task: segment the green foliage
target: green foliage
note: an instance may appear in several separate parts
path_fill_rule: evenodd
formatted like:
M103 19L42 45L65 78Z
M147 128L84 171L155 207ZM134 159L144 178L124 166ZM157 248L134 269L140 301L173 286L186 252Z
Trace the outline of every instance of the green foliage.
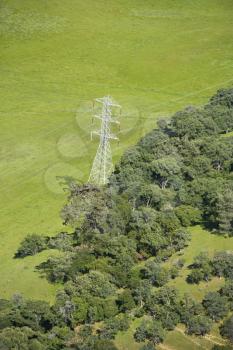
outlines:
M48 248L53 249L57 249L63 251L70 251L73 249L74 243L74 238L72 234L68 234L65 232L61 232L56 235L57 236L51 237L49 239L48 244Z
M171 130L179 137L185 137L189 139L194 139L205 136L218 133L218 128L216 124L212 118L204 113L203 111L198 109L194 107L189 107L184 110L176 113L173 117L171 121Z
M36 234L31 234L27 236L26 236L24 240L21 242L20 246L15 255L15 257L22 258L29 255L34 255L43 250L47 248L47 245L48 237L46 237Z
M187 325L190 319L190 318L194 318L194 316L199 316L204 315L204 308L202 304L198 302L189 295L187 294L185 294L183 299L181 300L180 305L180 314L181 322Z
M190 274L188 275L187 280L190 283L198 283L202 280L208 281L212 276L213 272L213 270L208 254L205 252L203 252L196 256L192 265L191 266L192 270Z
M74 348L78 350L118 350L117 348L111 340L104 338L100 338L99 336L95 335L94 334L93 329L89 325L85 325L85 326L80 327L77 338L73 341L71 348L73 349Z
M210 318L207 317L202 315L196 315L191 317L190 317L187 322L187 332L189 335L192 334L204 336L205 334L209 333L212 327L212 323L210 319Z
M78 296L74 296L71 300L72 303L75 307L72 315L74 322L78 323L82 323L87 320L88 310L89 305L85 298L83 298Z
M98 271L90 271L89 273L81 276L77 277L75 288L76 288L76 293L80 295L90 295L100 297L106 297L113 294L115 292L115 288L113 284L111 284L108 277L102 273Z
M208 315L213 320L217 322L218 321L222 319L227 314L228 310L228 301L227 297L222 296L217 292L209 292L204 298L202 303Z
M107 340L103 339L97 339L95 343L94 350L117 350L117 348L112 341Z
M199 283L202 279L207 281L213 276L224 277L228 279L233 279L233 255L231 251L219 251L214 254L212 261L206 253L202 253L195 257L194 262L190 267L192 269L191 273L187 277L187 281L190 283Z
M106 339L114 339L117 332L122 331L126 331L129 327L129 320L126 315L119 315L119 316L105 320L104 326L101 328L100 333L100 337Z
M226 278L233 279L233 252L231 251L220 251L215 254L213 259L213 263L214 274L220 277L224 277Z
M155 348L153 343L149 342L150 343L144 344L141 348L140 346L140 350L154 350Z
M155 286L160 287L167 283L169 279L170 275L168 269L167 269L154 261L148 261L145 266L145 267L142 271L143 274L145 278L149 279L150 283Z
M160 321L164 329L170 330L174 329L177 324L179 323L180 319L180 305L178 297L177 292L174 288L169 288L171 287L164 286L157 291L151 294L148 298L145 303L144 309L155 319Z
M192 207L193 206L187 205L179 205L175 210L176 215L179 219L184 227L187 227L192 225L197 224L201 221L201 213L200 209Z
M135 302L131 292L130 289L125 289L119 296L117 300L117 303L121 312L125 312L130 310L134 308L135 306Z
M211 96L210 103L212 105L220 105L225 106L229 108L232 108L233 106L233 90L232 88L230 89L222 89L218 90L216 94L212 97Z
M150 169L152 174L152 178L160 185L162 189L164 189L168 186L171 186L176 188L179 183L179 176L181 172L181 168L179 163L179 159L175 159L174 157L170 156L165 156L167 157L160 158L156 160L153 160L150 165Z
M54 282L61 282L59 283L65 282L70 279L69 271L71 270L72 262L74 255L73 253L67 252L65 255L56 257L51 257L46 261L37 266L37 269L43 273L45 273L49 281Z
M210 349L213 350L232 350L233 349L231 345L215 345Z
M229 341L233 343L233 316L231 317L224 321L224 322L221 328L221 335L228 339Z
M98 188L92 185L76 185L73 181L70 185L70 190L69 201L67 205L62 209L61 214L65 224L69 224L75 228L79 226L79 225L83 225L88 232L91 230L98 232L103 232L102 222L106 218L107 212L107 201L108 199L105 193Z
M142 342L146 340L148 340L154 345L161 343L164 340L165 336L165 332L160 322L153 320L144 320L146 321L142 321L141 325L136 329L134 336L136 341L138 342Z
M230 280L226 282L224 286L220 289L220 294L223 296L227 297L229 304L231 310L233 310L233 280Z
M11 327L13 328L6 328L1 331L0 332L0 348L3 350L10 350L14 349L23 350L45 350L46 348L45 344L43 344L43 339L41 343L41 336L38 334L32 331L30 328L26 327L19 328L15 327Z

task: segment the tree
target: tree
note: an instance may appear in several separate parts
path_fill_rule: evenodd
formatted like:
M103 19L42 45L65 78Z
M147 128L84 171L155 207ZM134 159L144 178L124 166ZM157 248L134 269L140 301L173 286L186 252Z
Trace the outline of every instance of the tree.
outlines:
M103 300L103 306L104 316L105 318L109 318L113 317L119 313L119 312L115 298L116 297L111 297Z
M68 224L75 228L78 227L82 227L88 234L90 231L99 232L104 232L104 226L108 212L108 202L109 198L107 193L104 190L90 184L78 185L72 182L69 189L70 193L68 200L70 201L65 205L61 212L61 216L64 221L64 224Z
M140 346L140 350L154 350L155 348L153 343L152 342L148 342L150 343L144 344L141 348Z
M175 251L178 251L182 249L187 246L188 246L188 243L191 239L191 237L190 233L183 228L178 228L180 229L177 229L173 232L171 232L170 237L171 243L171 247L173 247Z
M230 345L215 345L210 349L213 350L232 350L232 346Z
M50 307L48 303L44 301L39 301L27 300L19 306L18 310L20 314L23 319L22 321L18 323L19 326L27 325L29 327L34 330L43 331L47 331L51 329L55 323L56 321L56 317L53 311ZM15 322L17 325L17 319Z
M81 276L78 276L76 280L76 293L81 296L85 296L85 297L89 295L98 297L102 297L104 298L111 295L116 291L115 287L109 280L108 276L98 271L90 271L89 273Z
M74 322L78 323L82 323L87 320L88 306L89 306L87 301L84 297L74 296L71 301L74 306L74 310L72 315Z
M170 127L174 134L181 138L184 137L188 139L194 139L199 137L203 137L203 136L216 134L218 132L218 128L216 124L211 116L206 116L204 111L191 106L186 108L182 111L177 113L173 116L171 120Z
M49 333L47 337L46 338L47 348L53 350L61 350L66 349L66 344L74 337L74 333L69 327L65 326L61 327L55 326ZM37 350L35 349L29 349L32 350Z
M193 334L202 336L210 332L212 325L211 319L203 315L194 315L189 318L187 322L187 332L189 335Z
M72 251L75 244L74 240L74 236L73 234L69 234L65 232L61 232L56 235L57 236L51 237L49 238L48 243L48 248L51 249L57 249L63 251Z
M166 240L163 234L163 231L161 227L158 222L158 212L150 207L140 207L140 209L136 210L132 213L132 217L129 223L129 231L138 233L138 247L142 252L144 251L149 254L155 255L158 250L162 247L166 245Z
M220 320L227 314L228 310L228 305L227 303L228 301L226 297L222 297L218 292L209 292L204 298L202 303L208 315L212 320L216 321L216 322Z
M210 114L217 125L221 133L226 133L233 129L233 121L232 114L233 112L231 107L230 109L227 105L221 104L217 104L215 105L209 105L205 107L206 113Z
M231 317L225 321L224 322L220 330L221 331L221 335L226 338L231 342L233 343L233 316Z
M43 236L36 234L29 234L31 235L27 235L23 241L21 242L20 246L15 255L15 257L20 258L22 258L30 255L34 255L38 253L47 248L48 237Z
M213 273L213 269L207 252L201 252L199 255L194 258L194 262L193 263L190 267L192 269L191 273L187 276L187 281L190 283L198 283L202 280L208 281L211 277Z
M225 106L229 108L233 108L233 88L228 88L230 89L219 89L215 95L210 98L210 104L213 105L221 105Z
M152 161L150 167L152 174L152 178L154 178L158 183L161 187L163 189L164 189L169 185L176 188L179 182L179 178L181 170L180 167L179 160L174 157L170 156L168 156L158 159Z
M153 320L146 320L148 321L143 321L139 327L136 330L134 337L137 342L142 342L146 340L149 340L155 347L155 345L160 343L164 341L165 335L165 331L164 331L160 322Z
M159 185L152 183L145 183L140 186L139 186L138 190L133 193L135 194L133 194L136 199L136 207L144 206L153 208L157 210L161 209L162 208L170 203L173 203L175 194L173 190L168 188L164 189L162 189Z
M223 296L227 297L228 301L230 305L231 310L233 310L233 280L230 280L226 282L224 286L220 289L220 294Z
M93 328L88 325L86 325L79 328L77 340L76 339L75 344L70 345L78 350L117 350L117 348L111 340L103 338L101 338L97 335L94 335Z
M202 304L198 302L194 299L188 294L185 294L183 299L180 301L179 310L179 311L181 322L187 325L189 321L193 316L198 316L196 315L203 316L205 312L205 311Z
M6 328L0 331L0 349L5 350L11 350L15 349L20 350L35 350L33 349L41 350L45 350L46 348L46 344L43 344L43 339L41 335L32 331L30 328L26 327L19 328L15 327L11 327L13 328Z
M112 341L101 339L97 339L95 342L94 350L117 350L117 348Z
M228 164L232 162L232 147L231 140L227 139L218 138L214 139L210 142L210 139L207 138L202 141L200 146L202 154L210 160L213 168L219 172L230 169Z
M178 292L174 287L164 286L154 293L156 294L153 295L153 299L155 303L163 305L169 307L176 308L179 302L178 301Z
M206 177L209 173L210 175L213 169L211 161L206 155L198 155L192 159L192 161L191 163L189 158L188 160L188 164L184 166L184 173L186 178L192 180L196 179L197 177L204 176Z
M92 267L95 260L94 254L88 249L81 249L83 250L79 250L72 260L72 263L69 270L69 274L73 277L77 276L77 275L79 272L84 273L86 273L90 271Z
M50 282L58 282L63 283L70 279L71 279L70 270L71 272L72 262L75 256L75 254L71 252L66 252L66 254L59 256L50 257L47 261L43 262L37 266L37 270L42 271L47 277Z
M186 281L187 279L187 282L192 284L196 283L194 284L199 284L200 281L204 280L204 274L202 270L198 269L193 269L189 275L188 274Z
M130 289L125 289L121 294L120 292L119 298L118 296L117 302L119 309L121 312L125 312L130 310L132 309L136 306L133 298Z
M199 223L201 220L201 213L200 209L192 207L193 206L187 205L179 205L175 210L176 215L179 219L180 220L182 225L186 227Z
M120 315L113 318L106 319L104 323L104 326L100 329L99 333L101 338L106 339L114 339L115 335L120 331L125 331L128 329L129 325L129 320L126 315Z
M140 280L136 287L132 291L135 302L139 305L140 308L142 308L147 300L149 300L151 296L151 286L148 280Z
M170 275L169 274L169 270L159 264L154 261L148 261L145 266L145 269L142 270L142 272L145 278L149 279L150 283L158 287L160 286L160 287L167 283L169 279Z
M155 320L159 320L163 328L167 330L173 330L180 320L180 316L178 312L178 310L176 310L176 305L164 305L152 304L149 311L151 315Z
M220 277L224 277L226 278L233 279L233 253L230 251L220 251L216 253L215 254L212 262L214 274Z

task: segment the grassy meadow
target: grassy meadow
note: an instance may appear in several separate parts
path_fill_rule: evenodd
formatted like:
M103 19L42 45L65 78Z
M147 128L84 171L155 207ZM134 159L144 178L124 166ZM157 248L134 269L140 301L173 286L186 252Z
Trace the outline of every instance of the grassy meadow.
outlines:
M53 234L63 227L58 213L65 200L65 193L63 189L70 178L86 181L99 140L90 141L90 130L98 128L98 123L91 124L91 106L94 98L109 94L122 105L123 111L121 119L120 144L112 144L114 161L116 161L125 149L154 126L157 118L166 116L188 104L203 104L219 87L227 87L233 83L232 71L233 67L233 5L232 0L147 0L143 1L133 0L70 0L66 1L0 0L0 72L1 76L0 139L0 216L0 296L8 298L17 291L30 298L41 298L52 302L57 286L50 285L34 271L36 265L54 252L46 251L34 257L18 260L12 258L20 242L27 233Z

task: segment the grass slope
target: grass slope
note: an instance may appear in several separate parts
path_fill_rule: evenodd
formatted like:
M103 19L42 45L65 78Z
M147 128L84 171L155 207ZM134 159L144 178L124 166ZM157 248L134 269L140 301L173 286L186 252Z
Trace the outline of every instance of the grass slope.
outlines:
M65 199L60 182L67 182L67 176L86 181L97 144L89 142L90 120L90 100L110 93L124 108L120 146L113 145L114 160L118 159L123 150L154 126L157 116L165 116L191 103L202 104L217 88L226 86L232 82L233 32L232 22L233 14L232 0L198 0L194 1L176 0L137 1L133 0L69 0L65 2L54 0L44 2L33 0L2 0L0 5L1 105L0 111L1 129L0 167L1 179L0 199L1 203L0 234L1 241L0 272L0 297L10 297L15 290L30 298L41 298L52 301L56 287L49 285L34 272L34 266L51 253L47 252L23 261L12 259L20 240L29 232L52 234L61 228L59 211Z

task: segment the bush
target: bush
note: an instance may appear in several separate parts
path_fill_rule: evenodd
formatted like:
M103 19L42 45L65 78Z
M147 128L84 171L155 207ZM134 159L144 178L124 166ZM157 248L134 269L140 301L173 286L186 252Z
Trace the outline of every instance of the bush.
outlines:
M47 247L48 237L43 236L36 234L31 234L27 236L26 237L23 241L22 241L18 250L15 255L16 258L22 258L27 256L31 256L36 254L46 249L47 249Z
M225 251L221 251L216 253L213 259L213 262L214 272L216 276L228 278L233 280L233 253L231 252Z
M165 336L165 332L160 322L153 320L146 320L148 321L143 321L139 327L136 330L134 337L137 342L142 342L146 340L150 341L151 343L155 345L160 343L164 341Z
M207 312L207 313L214 321L218 321L222 319L227 314L228 310L228 301L227 297L222 296L217 292L209 292L204 298L202 303Z
M230 342L233 342L233 315L232 317L226 320L223 324L221 328L221 332L220 330L222 336L227 338Z
M187 323L187 332L189 335L193 334L202 336L210 332L212 326L212 322L211 321L208 317L200 315L195 315L191 317L190 317Z
M169 270L156 262L157 261L149 261L145 264L145 268L141 270L142 273L146 279L149 279L150 283L155 286L160 287L164 285L168 282L170 275Z
M125 289L119 296L117 302L118 306L120 311L125 312L132 309L136 306L130 290L129 289Z
M198 208L195 208L191 206L187 205L181 205L175 209L175 212L177 216L181 222L182 225L186 227L199 223L201 220L202 219L201 212Z
M198 283L202 280L208 281L212 276L213 274L213 269L207 253L203 252L194 258L194 263L190 266L189 267L194 270L189 274L187 278L187 282L192 283Z
M54 237L49 238L48 245L49 248L52 249L57 249L63 251L71 251L73 247L74 243L73 235L65 232L60 232Z
M104 339L114 339L115 335L120 331L126 331L129 327L129 319L125 316L116 316L116 317L106 320L104 326L100 331L100 337Z

